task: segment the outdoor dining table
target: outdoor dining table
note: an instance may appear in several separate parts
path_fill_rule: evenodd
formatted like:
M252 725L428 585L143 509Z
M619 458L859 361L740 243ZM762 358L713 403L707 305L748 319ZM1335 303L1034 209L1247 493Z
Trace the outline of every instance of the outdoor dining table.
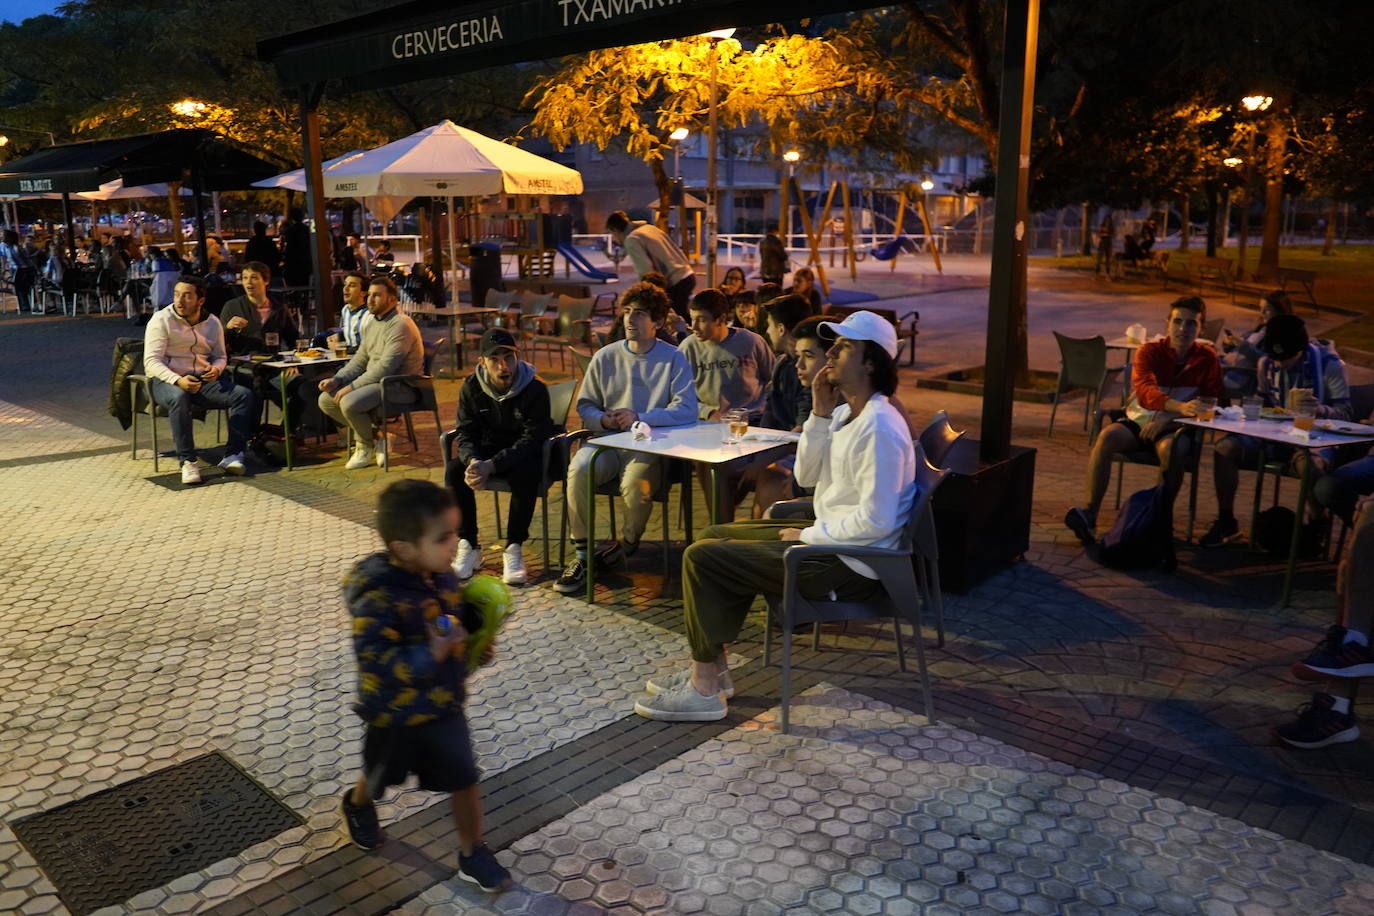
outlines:
M444 307L432 304L423 303L407 307L404 311L413 316L443 317L448 319L451 366L452 377L457 377L458 372L463 366L463 340L460 334L459 319L484 317L500 314L502 309L470 306Z
M1312 452L1323 448L1374 441L1374 427L1362 427L1370 431L1366 434L1332 433L1315 427L1307 436L1296 432L1290 419L1228 419L1218 414L1210 421L1188 418L1180 419L1178 423L1203 430L1249 436L1271 443L1286 445ZM1279 607L1286 607L1290 600L1302 528L1301 522L1312 484L1311 460L1302 461L1298 499L1283 587ZM1351 430L1361 428L1360 424L1340 423ZM1255 534L1252 522L1251 543L1254 544ZM1331 421L1316 420L1317 425ZM1259 499L1257 490L1256 507Z
M637 438L631 429L588 440L582 447L593 449L589 470L594 467L599 452L610 448L667 458L684 460L709 467L711 484L710 510L712 524L718 523L720 472L722 466L743 457L754 456L774 450L791 450L799 442L800 434L796 432L750 427L742 441L726 445L723 438L728 424L701 420L696 424L672 427L654 428L649 438ZM590 544L586 560L587 582L586 601L594 603L595 575L594 567L597 487L587 487L587 528Z
M319 366L337 366L348 362L351 356L338 357L326 351L325 355L317 358L296 357L289 361L284 357L294 356L291 350L278 353L278 358L266 360L255 360L248 356L237 356L232 358L238 365L249 368L256 373L265 369L276 370L277 385L280 395L280 405L283 434L283 446L286 458L286 470L290 471L294 469L294 452L286 387L287 370Z

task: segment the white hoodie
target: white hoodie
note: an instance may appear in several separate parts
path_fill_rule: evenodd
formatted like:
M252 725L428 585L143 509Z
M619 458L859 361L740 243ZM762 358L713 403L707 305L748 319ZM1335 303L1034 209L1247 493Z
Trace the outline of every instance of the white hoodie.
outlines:
M829 418L812 415L804 422L794 470L796 481L803 486L816 488L814 499L815 521L801 531L800 540L806 543L897 548L915 496L915 454L907 421L884 395L875 393L855 420L849 423L849 403L841 403ZM870 566L856 559L840 557L851 569L869 578L878 578Z
M200 320L193 325L188 323L175 312L174 306L168 306L156 311L149 321L145 333L144 358L144 374L174 385L182 376L199 374L213 366L222 372L226 368L227 360L223 327L216 316L202 308Z

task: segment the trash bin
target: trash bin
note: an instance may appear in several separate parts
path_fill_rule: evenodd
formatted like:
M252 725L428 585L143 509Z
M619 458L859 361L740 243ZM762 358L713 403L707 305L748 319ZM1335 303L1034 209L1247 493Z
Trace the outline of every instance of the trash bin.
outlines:
M502 271L500 249L494 245L484 243L471 246L469 250L470 260L469 271L471 298L473 307L483 307L488 290L502 290Z

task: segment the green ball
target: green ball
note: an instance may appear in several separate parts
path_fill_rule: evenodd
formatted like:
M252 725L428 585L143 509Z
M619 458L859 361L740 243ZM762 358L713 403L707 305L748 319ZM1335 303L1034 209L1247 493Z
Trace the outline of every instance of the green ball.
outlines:
M471 579L463 591L463 600L474 605L486 615L490 611L504 612L511 602L511 594L507 586L496 577L489 575L480 575Z

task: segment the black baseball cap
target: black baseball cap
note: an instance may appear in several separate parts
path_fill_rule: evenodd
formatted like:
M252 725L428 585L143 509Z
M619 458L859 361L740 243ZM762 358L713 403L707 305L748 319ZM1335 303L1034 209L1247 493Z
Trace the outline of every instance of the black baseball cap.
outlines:
M481 356L486 357L491 356L501 349L518 350L516 338L507 330L503 328L494 327L486 330L481 337L479 351Z

